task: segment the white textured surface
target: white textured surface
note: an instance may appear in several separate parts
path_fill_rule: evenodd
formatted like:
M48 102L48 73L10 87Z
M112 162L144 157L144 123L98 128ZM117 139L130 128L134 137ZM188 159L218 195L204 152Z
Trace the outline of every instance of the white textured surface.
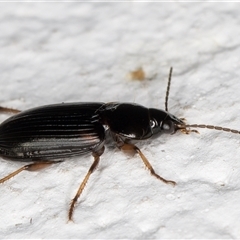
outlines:
M79 101L121 101L136 102L149 107L164 108L164 100L167 77L170 66L174 66L174 72L169 104L170 112L179 117L183 116L191 123L207 123L240 129L240 83L240 25L239 4L229 3L155 3L106 3L18 3L10 4L1 2L0 15L0 82L1 88L0 105L23 109L51 103ZM67 214L69 204L92 161L91 156L85 156L65 162L42 171L30 173L24 172L0 186L0 238L240 238L240 136L200 129L201 134L165 136L139 145L159 175L178 182L175 188L164 184L153 177L145 170L139 157L130 158L117 150L107 149L96 172L92 176L74 213L74 223L67 223ZM157 74L154 79L141 82L127 80L126 74L142 66L149 78ZM3 177L23 164L1 160L0 176ZM1 121L8 116L2 115Z

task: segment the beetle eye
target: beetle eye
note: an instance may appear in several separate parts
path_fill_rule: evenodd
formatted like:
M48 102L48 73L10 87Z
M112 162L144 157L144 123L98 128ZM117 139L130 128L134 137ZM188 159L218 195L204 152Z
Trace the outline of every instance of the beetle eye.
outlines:
M156 125L155 121L150 120L150 127L153 129Z
M163 130L170 130L170 125L166 123L164 123L163 126Z

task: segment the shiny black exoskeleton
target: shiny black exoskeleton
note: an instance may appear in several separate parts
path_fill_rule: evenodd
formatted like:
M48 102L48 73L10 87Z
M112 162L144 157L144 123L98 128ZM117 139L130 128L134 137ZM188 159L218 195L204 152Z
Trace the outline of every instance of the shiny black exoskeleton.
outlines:
M9 118L0 125L0 157L17 161L23 161L32 162L4 178L0 180L0 184L24 170L35 170L59 162L64 159L80 155L91 152L94 158L94 161L83 181L75 197L72 201L69 213L69 220L71 220L75 203L80 195L86 184L90 175L95 169L99 162L100 157L104 151L104 143L106 136L106 131L109 131L117 146L124 151L132 151L139 154L146 166L154 176L166 183L175 185L175 182L167 180L156 174L151 165L141 151L135 145L131 144L131 140L143 140L160 133L174 133L179 129L178 125L183 125L182 121L165 111L151 108L149 109L137 104L129 103L64 103L60 104L50 105L35 108L21 112Z
M165 111L157 109L149 109L137 104L127 103L63 103L61 104L49 105L35 108L19 113L9 118L0 125L0 156L14 160L30 161L57 160L76 156L90 152L96 152L103 147L105 136L105 129L108 129L112 135L116 135L123 145L125 141L146 139L156 134L161 133L173 133L178 129L176 125L183 124L182 120L177 118Z

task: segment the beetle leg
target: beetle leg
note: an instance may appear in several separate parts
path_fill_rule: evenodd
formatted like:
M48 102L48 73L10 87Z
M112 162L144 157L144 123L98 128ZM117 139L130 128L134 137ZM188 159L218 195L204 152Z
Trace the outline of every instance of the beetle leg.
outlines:
M145 156L140 150L138 147L132 144L126 143L124 143L121 147L120 145L121 150L128 152L130 151L133 152L134 150L134 153L138 153L140 156L143 162L148 169L149 169L150 173L158 179L162 181L167 184L170 184L174 186L176 185L176 182L169 180L167 180L155 173L154 169L153 168L150 163Z
M15 114L21 112L20 110L8 108L2 107L0 105L0 112L7 113Z
M15 171L5 177L1 179L0 180L0 184L5 182L6 181L10 179L21 172L25 170L30 171L36 171L46 167L53 164L58 163L63 161L43 161L41 162L37 162L26 165Z
M72 221L72 218L75 205L82 192L85 187L90 176L94 171L99 163L100 157L103 154L104 150L104 145L100 150L92 153L93 158L94 156L94 161L88 171L88 172L82 182L75 196L72 200L70 205L68 217L69 221Z

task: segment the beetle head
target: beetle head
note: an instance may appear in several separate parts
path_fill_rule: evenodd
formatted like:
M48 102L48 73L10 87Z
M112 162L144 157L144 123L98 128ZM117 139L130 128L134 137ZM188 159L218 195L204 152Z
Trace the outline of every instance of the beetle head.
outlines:
M162 110L150 108L149 110L150 116L150 124L152 129L153 135L159 133L163 133L174 134L176 131L180 129L179 126L183 126L184 124L184 122L182 120L167 112Z

